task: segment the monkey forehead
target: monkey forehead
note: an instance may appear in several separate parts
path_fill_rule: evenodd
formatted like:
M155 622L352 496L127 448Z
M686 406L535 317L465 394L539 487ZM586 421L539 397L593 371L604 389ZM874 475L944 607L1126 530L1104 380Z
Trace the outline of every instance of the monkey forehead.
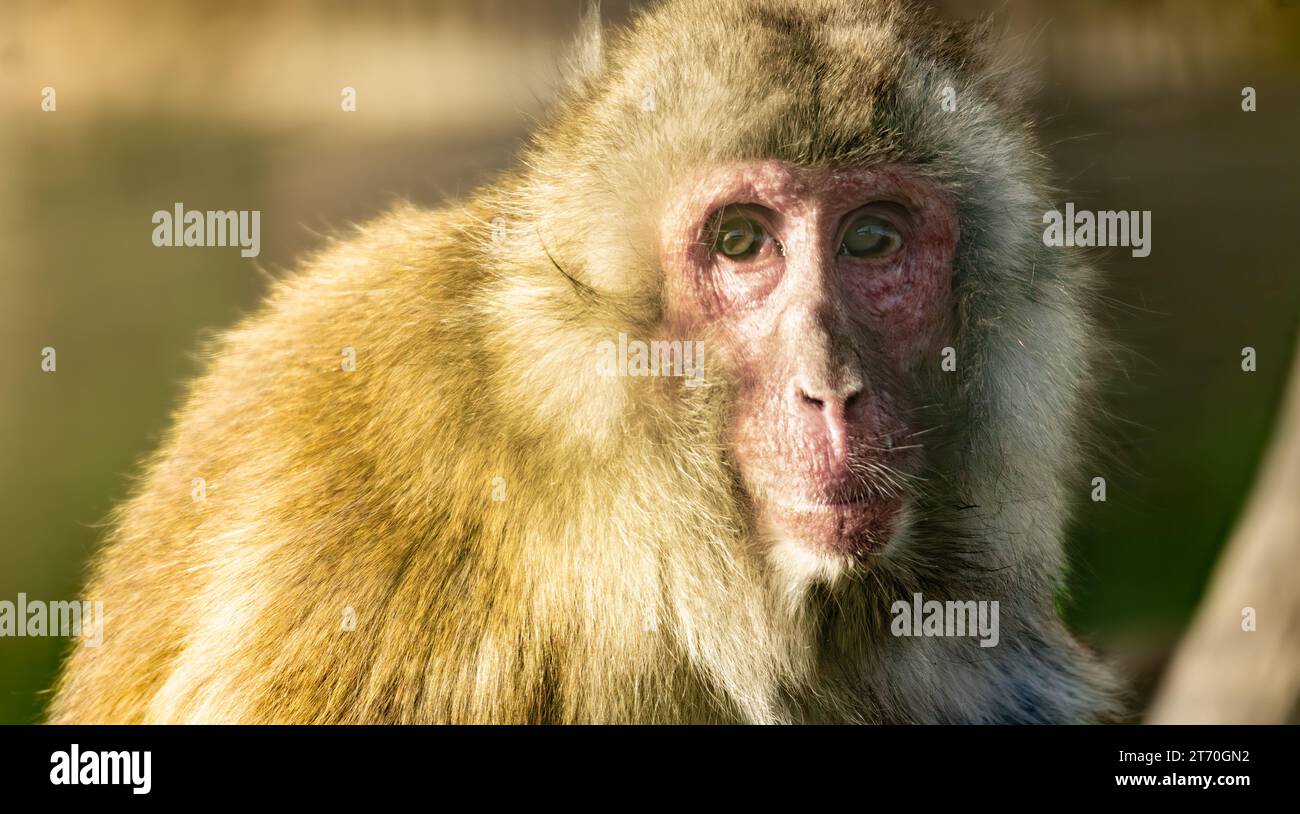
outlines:
M843 214L866 203L884 200L894 201L917 213L932 213L947 221L953 218L955 210L951 195L939 186L899 165L887 164L840 168L808 167L773 159L733 163L691 172L668 190L661 219L661 234L668 252L686 251L700 243L701 234L713 213L725 206L735 204L759 204L791 217L802 217L814 212Z

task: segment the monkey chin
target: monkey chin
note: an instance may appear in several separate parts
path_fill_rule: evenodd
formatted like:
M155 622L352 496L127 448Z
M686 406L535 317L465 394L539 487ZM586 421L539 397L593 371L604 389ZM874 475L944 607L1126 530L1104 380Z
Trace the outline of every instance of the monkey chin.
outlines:
M900 497L847 501L808 501L769 503L764 509L764 525L772 542L770 557L780 570L803 579L832 583L849 571L869 565L872 559L884 553L893 541L900 536L908 514L905 500Z

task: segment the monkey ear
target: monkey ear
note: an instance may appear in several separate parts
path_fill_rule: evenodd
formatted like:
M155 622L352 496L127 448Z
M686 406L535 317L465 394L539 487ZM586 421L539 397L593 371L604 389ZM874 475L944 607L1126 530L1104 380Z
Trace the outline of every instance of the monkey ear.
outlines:
M568 62L565 78L568 89L573 95L580 95L593 85L604 69L604 47L600 5L599 0L591 0L584 8L575 40Z
M934 7L908 6L902 10L901 30L911 33L908 39L944 76L962 77L974 84L986 98L1007 113L1023 113L1027 99L1031 96L1037 76L1037 67L1030 55L1026 35L1017 35L1012 32L1007 21L996 12L985 12L973 17L951 19L942 15Z
M1030 40L1042 33L1018 34L1011 31L1007 22L995 13L991 12L974 19L951 25L946 30L947 59L976 79L985 93L1005 111L1011 113L1023 113L1039 79L1038 66L1031 54Z

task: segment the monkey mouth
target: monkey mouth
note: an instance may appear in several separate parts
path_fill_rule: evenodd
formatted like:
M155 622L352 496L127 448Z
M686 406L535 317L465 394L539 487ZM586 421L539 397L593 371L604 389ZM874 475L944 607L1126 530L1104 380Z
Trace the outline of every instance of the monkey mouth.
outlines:
M839 495L834 497L768 502L767 513L771 521L787 533L810 547L829 554L860 556L880 553L894 535L897 519L904 507L904 498L896 496Z

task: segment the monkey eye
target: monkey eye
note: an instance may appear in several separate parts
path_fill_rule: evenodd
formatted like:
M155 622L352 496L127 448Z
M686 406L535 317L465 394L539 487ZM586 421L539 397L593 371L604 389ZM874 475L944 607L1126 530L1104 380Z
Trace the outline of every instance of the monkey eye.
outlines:
M768 237L763 225L754 219L742 214L724 212L719 218L713 249L715 253L737 261L746 260L756 256Z
M852 221L844 235L838 254L863 258L885 257L895 253L902 245L902 237L898 230L887 220L879 216L868 214L861 214Z

